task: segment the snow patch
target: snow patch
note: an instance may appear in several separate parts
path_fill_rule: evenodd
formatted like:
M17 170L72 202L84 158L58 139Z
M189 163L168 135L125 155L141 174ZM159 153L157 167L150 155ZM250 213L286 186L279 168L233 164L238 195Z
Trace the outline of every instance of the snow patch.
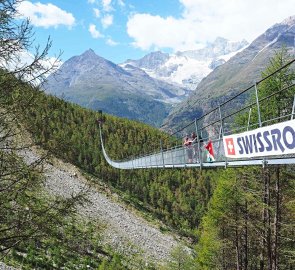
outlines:
M277 42L277 41L280 36L280 33L277 37L265 46L256 54L252 60L252 63L254 61L257 56L267 48L276 42Z
M249 46L249 44L245 46L238 50L234 52L232 52L228 54L219 56L218 59L222 59L226 61L227 63L227 61L238 53L244 50L245 49Z

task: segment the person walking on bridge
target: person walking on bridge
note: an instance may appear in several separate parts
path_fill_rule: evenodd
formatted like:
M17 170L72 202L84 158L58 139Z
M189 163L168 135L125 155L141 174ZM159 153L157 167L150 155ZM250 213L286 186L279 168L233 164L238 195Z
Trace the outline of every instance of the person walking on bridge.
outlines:
M183 145L186 149L187 159L188 157L188 163L192 163L193 159L193 150L192 139L187 135L189 134L187 134L184 139L183 141Z

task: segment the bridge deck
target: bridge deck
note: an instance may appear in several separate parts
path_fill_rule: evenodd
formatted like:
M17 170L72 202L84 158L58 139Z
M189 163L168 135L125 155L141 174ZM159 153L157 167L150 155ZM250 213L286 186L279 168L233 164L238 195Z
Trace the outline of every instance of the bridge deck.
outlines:
M216 142L212 145L219 145L220 149L215 155L215 161L211 162L207 162L207 155L205 151L201 151L201 163L199 158L199 154L197 152L197 157L193 158L192 162L188 164L188 159L185 147L178 147L161 152L159 152L144 156L129 160L121 161L115 161L109 158L106 152L104 147L103 140L101 139L103 154L107 162L112 166L119 169L132 169L155 168L196 168L231 167L250 166L257 165L261 166L272 165L295 164L295 156L293 155L277 156L260 158L244 159L233 159L227 158L222 154L223 150L223 145L221 148L221 143Z
M130 160L114 161L107 156L103 142L101 128L100 129L101 143L104 157L110 165L116 168L123 169L158 168L188 168L195 167L202 168L258 165L263 166L270 165L295 164L295 84L294 80L289 81L267 94L259 92L259 85L269 79L276 80L279 72L286 68L295 72L291 66L295 62L295 58L283 66L238 94L230 98L212 110L172 134L175 138L180 138L195 131L196 137L191 143L189 147L179 146L153 153L141 156ZM213 149L214 155L214 161L209 163L208 154L211 151L206 151L205 146L209 149ZM278 113L274 110L270 113L267 108L270 106L279 106ZM242 99L246 99L244 106L240 106ZM194 157L190 157L193 152Z

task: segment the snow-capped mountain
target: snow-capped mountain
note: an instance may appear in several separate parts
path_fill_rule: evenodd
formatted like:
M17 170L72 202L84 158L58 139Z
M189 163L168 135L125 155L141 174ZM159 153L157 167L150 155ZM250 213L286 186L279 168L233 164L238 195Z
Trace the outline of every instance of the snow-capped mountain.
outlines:
M151 53L138 60L128 60L121 64L121 67L134 66L143 70L150 76L157 79L163 80L170 83L175 83L183 86L193 91L197 86L199 82L217 67L225 62L248 45L247 41L243 40L239 42L232 42L220 37L212 43L209 43L202 49L179 52L170 55L159 51Z
M248 46L243 50L235 55L220 67L214 70L199 83L195 91L189 97L189 99L183 101L175 107L164 122L164 128L168 130L172 129L192 120L211 110L219 104L245 89L255 81L260 80L262 71L270 64L270 59L284 48L291 56L295 54L295 16L291 16L280 23L275 24L258 37ZM246 101L245 96L235 106L240 106ZM180 123L179 119L183 120Z

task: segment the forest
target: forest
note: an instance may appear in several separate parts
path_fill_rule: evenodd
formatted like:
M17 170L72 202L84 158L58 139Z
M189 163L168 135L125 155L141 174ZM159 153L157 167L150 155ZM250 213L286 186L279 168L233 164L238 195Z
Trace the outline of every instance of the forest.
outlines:
M34 97L34 106L24 108L20 105L22 121L35 139L35 143L42 146L56 156L74 164L86 172L99 178L120 193L126 201L131 203L142 211L147 211L165 222L171 228L189 239L196 252L194 266L198 269L292 269L294 262L294 236L295 232L294 221L294 166L258 167L231 169L198 170L194 169L158 169L122 171L110 167L102 157L99 134L97 123L98 113L77 106L28 88L21 88L15 95L22 101L29 96ZM108 115L104 115L103 133L105 138L107 150L115 160L142 153L142 150L150 151L159 147L160 138L166 145L170 144L168 135L146 125L125 119L121 119ZM294 75L293 70L289 70L274 81L266 81L261 91L273 91L272 88L283 87ZM271 105L262 110L262 114L271 113L279 114L287 93ZM264 76L286 62L286 52L282 51L273 60ZM280 80L280 86L272 84Z
M36 71L41 66L36 63L45 58L50 42L43 53L36 54L36 59L27 70L22 69L11 72L2 67L0 71L1 154L0 175L0 260L17 265L22 264L23 269L85 269L87 265L93 269L130 269L125 258L115 251L99 245L100 227L90 221L75 220L75 208L85 199L82 193L71 199L52 198L41 190L44 180L37 164L28 165L17 155L19 141L23 144L22 148L28 147L19 130L26 130L33 139L33 144L48 150L47 156L53 155L80 168L83 172L98 178L121 196L128 203L162 221L173 231L183 236L194 251L188 256L177 250L173 257L177 260L159 269L221 269L258 270L295 269L295 171L293 165L201 170L191 169L146 169L123 171L110 167L102 156L97 120L100 116L98 112L85 109L52 96L45 95L35 83L28 83L28 74L32 75L32 69ZM165 147L172 146L175 140L165 133L142 123L103 114L104 118L102 129L107 151L112 159L123 159L159 149L161 140ZM283 92L261 109L261 114L265 116L269 114L280 117L283 108L292 106L292 100L287 97L294 96L295 90L294 86ZM271 93L293 83L295 78L295 72L291 69L284 69L273 78L265 81L261 86L260 93ZM261 77L266 77L275 70L287 63L291 57L283 47L270 62ZM0 45L0 59L8 59L20 49L6 39ZM7 35L11 32L11 13L13 9L9 6L2 6L1 18ZM30 33L29 22L24 22L21 28L22 34L18 37L25 47L29 45ZM38 81L46 71L41 68L35 77ZM247 119L246 115L236 119L236 123L244 123ZM140 269L157 269L157 265L150 265Z

